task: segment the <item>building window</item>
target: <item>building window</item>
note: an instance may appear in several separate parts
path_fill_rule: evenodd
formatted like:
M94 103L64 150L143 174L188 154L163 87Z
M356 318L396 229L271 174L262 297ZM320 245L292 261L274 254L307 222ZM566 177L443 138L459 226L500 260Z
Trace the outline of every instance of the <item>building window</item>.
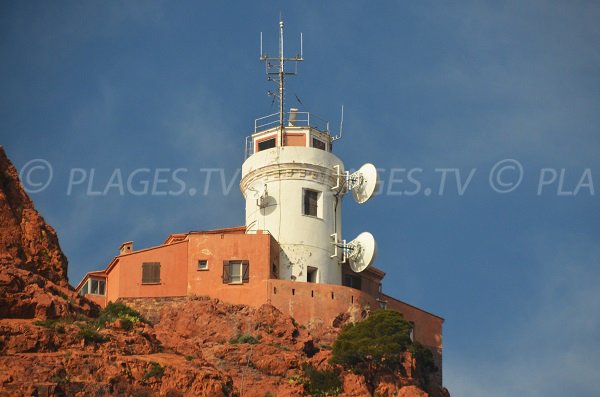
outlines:
M88 293L89 287L89 280L85 282L85 283L82 287L79 292L79 295L83 296L84 295Z
M303 214L316 217L318 216L318 205L319 197L320 193L314 190L304 189L303 192Z
M273 138L267 139L262 141L258 143L258 151L266 150L267 149L274 148L276 145L276 139L274 136Z
M362 280L360 276L349 274L345 274L344 276L343 285L349 287L361 290L362 285Z
M90 285L91 287L89 291L90 294L101 295L105 295L105 280L95 279L91 278L89 286Z
M160 284L160 262L147 262L142 264L142 284Z
M307 270L307 282L312 283L317 283L318 269L313 267L311 267L309 266Z
M208 270L208 261L206 260L198 260L197 270Z
M249 262L246 260L239 260L237 261L224 261L223 270L223 283L230 284L240 284L249 282Z
M318 139L314 138L312 138L312 146L315 148L323 150L326 150L326 143Z

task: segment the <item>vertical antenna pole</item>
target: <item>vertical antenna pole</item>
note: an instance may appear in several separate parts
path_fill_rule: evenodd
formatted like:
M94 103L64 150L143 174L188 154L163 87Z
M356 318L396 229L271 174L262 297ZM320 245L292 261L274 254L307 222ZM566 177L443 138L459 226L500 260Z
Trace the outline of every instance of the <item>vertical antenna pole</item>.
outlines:
M271 56L263 53L262 31L260 37L261 41L260 46L261 54L260 61L265 62L267 80L275 83L279 86L275 94L269 91L269 95L276 96L279 101L279 117L278 136L278 146L285 146L285 113L284 109L285 103L285 89L284 87L286 75L297 75L297 63L303 60L302 56L297 54L292 57L286 58L284 54L284 22L280 16L279 27L279 34L278 41L279 53L277 57ZM294 70L285 71L285 65L286 61L290 62L294 62ZM301 34L301 44L300 55L303 52L303 39ZM270 120L273 121L261 126L274 125L274 120ZM266 117L272 118L277 114L273 114ZM257 129L255 122L255 132Z
M279 47L280 57L279 80L279 114L280 134L279 144L284 147L283 137L284 115L284 34L283 32L284 24L282 19L280 19L280 43Z
M339 140L342 136L343 127L344 115L344 106L342 103L341 112L340 128L339 131Z

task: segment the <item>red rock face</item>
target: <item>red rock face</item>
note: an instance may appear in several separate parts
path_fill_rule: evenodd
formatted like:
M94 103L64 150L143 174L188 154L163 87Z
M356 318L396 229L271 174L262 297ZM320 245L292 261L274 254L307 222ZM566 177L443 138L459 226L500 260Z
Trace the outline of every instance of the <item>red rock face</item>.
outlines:
M0 145L0 318L51 318L73 316L80 314L91 315L98 312L98 307L92 303L79 297L68 284L67 273L67 260L60 248L54 229L48 225L35 209L31 200L20 184L17 171L5 154L4 150Z
M57 236L53 228L47 224L35 209L32 202L19 181L17 171L6 155L4 150L0 145L0 266L15 266L39 275L63 287L68 286L67 267L67 260L60 248Z

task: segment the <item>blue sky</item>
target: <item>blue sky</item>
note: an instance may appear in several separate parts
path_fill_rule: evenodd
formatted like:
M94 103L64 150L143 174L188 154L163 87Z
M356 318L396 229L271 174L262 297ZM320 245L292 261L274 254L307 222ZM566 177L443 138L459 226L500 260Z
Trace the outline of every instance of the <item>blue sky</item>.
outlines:
M366 229L374 234L379 244L378 266L386 272L386 292L444 317L444 382L455 396L587 396L600 394L596 373L600 363L600 230L598 196L600 188L600 4L593 2L391 2L341 1L319 2L241 2L234 6L219 2L2 2L0 16L0 142L20 170L34 159L45 159L54 171L50 185L31 196L48 222L55 227L69 262L70 281L76 284L86 271L104 268L122 241L133 240L138 248L159 244L170 233L238 225L244 222L243 201L236 182L226 195L220 185L234 180L243 160L244 138L252 132L254 119L272 112L264 70L258 59L260 31L264 32L265 47L274 53L280 10L286 23L286 48L297 52L299 32L304 32L304 57L299 76L290 81L286 106L298 105L292 93L302 98L302 108L321 115L338 125L341 105L345 105L344 136L333 149L350 169L371 161L381 169L383 192L362 207L347 199L344 205L344 233L348 239ZM186 188L184 194L139 194L143 180L158 169L168 179L155 190L178 193L180 186L169 176L179 168ZM125 180L138 169L144 169L121 194L118 179L110 179L117 168ZM44 170L38 168L27 174L33 183L42 183ZM505 194L519 178L517 163L523 172L521 182ZM412 169L419 186L406 179ZM214 173L207 186L208 169L223 169ZM187 194L191 186L200 194ZM456 176L465 190L457 189ZM442 174L447 181L440 191Z

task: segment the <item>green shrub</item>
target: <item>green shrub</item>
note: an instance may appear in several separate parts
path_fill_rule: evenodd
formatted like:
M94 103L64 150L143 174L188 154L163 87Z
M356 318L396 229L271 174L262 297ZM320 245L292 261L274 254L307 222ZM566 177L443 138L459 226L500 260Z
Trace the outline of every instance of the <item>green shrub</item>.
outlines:
M60 322L60 319L48 319L44 320L37 320L32 323L35 325L40 326L45 328L54 329L56 325Z
M260 338L254 337L253 335L249 334L240 334L230 339L229 342L231 344L245 344L243 343L252 344L258 344Z
M79 324L80 329L77 335L84 340L84 344L98 343L102 343L106 341L105 337L98 333L98 331L89 324Z
M291 349L287 346L279 343L269 343L268 346L274 347L281 350L288 351Z
M145 381L151 378L161 378L164 374L164 367L162 367L159 363L153 362L152 362L149 369L147 370L142 379L142 381Z
M429 375L439 370L435 364L432 351L418 342L414 342L408 349L412 355L416 362L416 366L419 371L423 377L424 384L427 384L429 379Z
M313 397L335 396L341 393L342 389L342 382L338 373L334 370L319 370L309 364L303 366L304 374L306 378L304 385L305 391Z
M140 313L124 304L120 303L109 302L107 306L101 311L99 316L95 323L101 328L105 327L106 323L113 322L119 319L124 323L129 324L124 326L125 329L131 329L136 322L142 322L150 325L150 322L143 317Z
M129 330L133 329L134 322L128 318L119 318L120 321L122 329L129 331Z
M35 325L40 326L46 328L51 329L60 334L66 333L65 324L69 324L73 322L73 319L67 318L58 318L60 319L55 319L37 320L32 323Z
M348 324L342 331L333 345L332 354L332 363L336 363L361 373L375 371L382 368L394 370L401 366L402 354L411 343L410 334L413 326L398 312L386 310L378 310L372 313L370 317L363 321L355 324Z
M186 355L185 358L187 361L191 361L195 359L197 357L195 357L191 355Z

